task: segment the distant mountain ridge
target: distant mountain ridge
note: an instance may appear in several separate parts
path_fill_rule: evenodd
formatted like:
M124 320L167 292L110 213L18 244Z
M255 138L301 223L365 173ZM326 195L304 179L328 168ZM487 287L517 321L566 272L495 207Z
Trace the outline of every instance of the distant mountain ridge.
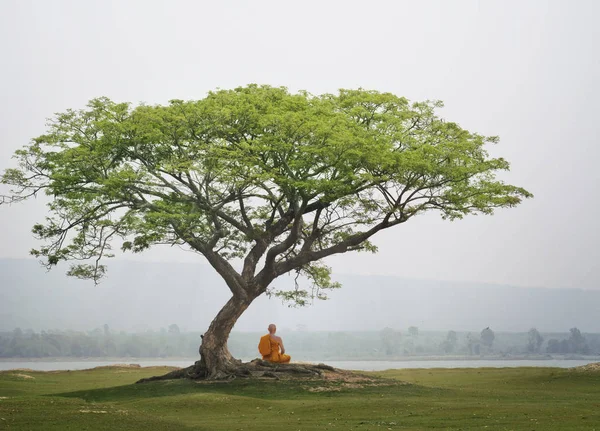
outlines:
M393 276L334 274L334 279L344 284L341 289L331 292L329 301L317 301L311 307L295 309L263 296L253 303L234 328L238 331L263 331L268 323L275 322L282 328L290 330L302 327L311 330L377 330L387 327L404 330L411 325L427 330L479 331L488 326L500 331L526 331L532 327L549 332L564 332L575 326L586 332L600 332L600 290L529 288L473 283L407 279ZM100 286L64 276L65 268L56 268L48 273L33 259L0 259L0 331L11 330L16 327L38 330L55 328L86 330L108 324L111 328L129 330L157 329L175 323L186 330L203 331L229 296L229 291L213 269L203 264L114 260L109 263L109 276ZM285 276L275 282L275 286L290 286L293 278Z

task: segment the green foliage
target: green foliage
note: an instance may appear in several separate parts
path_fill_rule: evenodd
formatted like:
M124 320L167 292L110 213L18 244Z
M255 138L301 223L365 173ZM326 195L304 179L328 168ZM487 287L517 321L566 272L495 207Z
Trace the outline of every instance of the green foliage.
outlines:
M333 289L340 288L341 284L331 280L331 268L318 262L313 262L302 267L296 270L296 275L294 281L294 290L279 290L275 288L271 290L267 290L267 295L277 297L288 303L290 307L299 306L307 306L311 300L316 299L324 300L328 299L325 289ZM300 275L304 275L311 284L311 291L305 289L300 286L299 279Z
M401 352L401 347L400 343L401 339L401 334L400 332L386 326L380 333L381 344L381 348L384 354L388 356L393 355L398 356Z
M48 330L37 333L29 330L24 332L18 328L10 332L0 332L0 358L125 358L129 357L144 358L197 358L201 332L178 332L178 326L174 324L159 331L148 331L137 333L99 329L85 332ZM474 354L475 345L466 332L421 331L418 338L406 335L395 329L389 327L379 331L341 332L315 331L290 331L283 328L282 334L287 349L295 360L373 360L404 359L417 357L431 357L464 358ZM541 350L532 353L529 343L529 332L517 333L497 333L494 340L493 349L485 349L484 356L491 359L532 359L548 358L544 351L540 356ZM577 345L570 340L570 333L545 334L550 340L548 350L559 358L568 354L583 354L600 355L600 333L582 333L583 344ZM263 333L234 332L229 339L229 350L237 357L248 360L258 356L257 341Z
M412 337L417 337L419 334L419 328L415 326L410 326L408 329L408 334Z
M459 219L471 213L491 214L495 208L513 207L532 194L495 178L496 172L509 169L507 160L489 157L485 145L497 142L497 138L481 136L439 118L435 112L441 102L412 102L392 94L361 90L341 90L337 93L315 96L305 92L290 94L285 88L251 85L230 90L213 91L200 101L171 100L167 106L135 106L102 98L91 100L85 109L60 112L49 122L48 131L14 154L19 167L5 170L0 181L13 187L13 195L2 197L3 202L18 202L42 191L51 197L49 216L32 230L44 245L31 253L46 260L50 267L63 260L89 262L75 265L68 274L98 281L106 269L98 262L111 255L111 245L118 238L124 251L140 252L157 244L181 245L204 255L236 294L262 294L276 277L291 271L304 275L313 288L278 293L280 297L304 304L309 297L325 298L323 290L338 287L330 278L330 269L317 263L326 256L349 251L377 251L368 238L380 231L399 224L425 211L437 211L446 219ZM235 272L228 260L244 258L242 274Z
M491 348L493 344L495 337L494 331L488 327L485 327L481 332L480 337L482 344L483 344L489 348Z
M528 352L534 353L539 352L544 339L543 337L536 328L531 328L528 334Z
M97 330L87 332L51 330L28 334L16 334L0 333L0 358L55 358L59 357L80 358L142 357L147 358L174 357L192 357L197 355L200 338L199 333L180 334L176 332L155 333L151 332L139 333L112 332L108 330Z
M548 341L547 350L548 353L570 354L570 353L583 354L590 354L590 346L588 345L588 341L585 336L583 336L578 328L575 327L570 329L570 334L568 339L559 340L553 338Z
M446 339L442 342L441 347L444 353L448 354L453 352L455 350L458 339L457 334L454 330L449 330L446 336Z

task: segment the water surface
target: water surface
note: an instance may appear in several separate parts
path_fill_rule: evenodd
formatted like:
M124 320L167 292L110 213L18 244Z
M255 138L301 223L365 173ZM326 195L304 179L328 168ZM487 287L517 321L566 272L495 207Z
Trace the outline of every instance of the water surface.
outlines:
M550 359L546 360L418 360L384 361L305 361L313 363L323 362L334 367L353 370L372 371L378 371L390 369L431 368L470 368L491 367L495 368L512 367L552 367L567 368L580 366L599 361L595 359L583 360ZM143 367L156 366L186 367L194 363L198 358L172 360L152 360L127 358L121 360L99 361L0 361L0 370L6 370L24 368L39 371L70 370L77 370L88 369L100 366L106 366L118 364L138 364Z

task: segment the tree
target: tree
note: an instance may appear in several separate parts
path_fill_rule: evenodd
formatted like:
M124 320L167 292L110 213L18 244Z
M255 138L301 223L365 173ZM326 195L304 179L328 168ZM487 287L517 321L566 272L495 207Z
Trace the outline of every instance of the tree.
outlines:
M388 356L398 354L400 345L401 338L401 334L400 332L388 327L387 327L380 331L380 335L381 343L384 353Z
M170 324L168 328L168 333L171 334L180 334L180 329L177 324Z
M469 355L479 355L480 353L480 340L471 334L472 333L467 333L466 338L467 346L468 352L469 350Z
M490 348L492 347L495 336L494 332L488 327L487 327L482 330L480 335L481 343L487 347Z
M527 348L529 353L539 353L544 340L542 336L536 328L531 328L528 333L528 344Z
M413 337L417 337L419 332L418 327L414 326L410 326L407 331L410 336Z
M455 331L451 330L447 332L447 335L445 340L446 341L442 342L442 346L441 346L445 354L451 353L453 352L456 346L457 342L457 335Z
M204 333L197 373L215 379L235 372L239 365L226 348L228 336L238 318L258 296L268 292L303 306L313 297L325 299L327 289L339 287L330 277L330 269L321 262L327 256L353 251L377 251L370 241L374 234L404 223L419 214L434 210L450 221L474 213L492 214L495 208L513 207L532 195L524 189L496 180L496 172L510 169L507 160L489 157L485 146L498 140L472 133L435 115L440 102L411 103L390 93L360 90L340 90L337 94L311 95L305 92L290 94L285 88L251 85L233 90L219 90L198 101L172 100L167 106L132 106L102 98L90 101L86 108L58 114L51 120L46 133L15 153L19 167L5 170L1 182L13 187L11 193L2 197L4 203L20 202L43 191L50 197L49 218L33 227L33 232L44 244L31 252L51 267L62 261L89 261L71 265L68 275L99 281L105 271L104 258L113 257L112 247L116 244L124 251L140 252L158 244L179 245L202 255L224 280L232 295ZM289 272L304 276L290 291L267 291L274 279Z
M587 341L578 328L574 327L569 330L570 332L569 338L561 340L554 339L548 340L547 353L561 353L565 354L572 353L588 354L590 351Z
M570 335L568 340L569 346L569 352L573 353L577 353L588 354L589 352L589 348L586 340L584 336L583 336L578 328L575 327L570 329Z

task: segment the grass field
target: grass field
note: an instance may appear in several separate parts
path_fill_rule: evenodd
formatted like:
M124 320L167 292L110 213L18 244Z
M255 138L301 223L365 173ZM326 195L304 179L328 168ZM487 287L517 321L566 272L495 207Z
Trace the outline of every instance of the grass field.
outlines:
M600 430L600 372L553 368L509 368L393 370L366 374L370 379L348 378L342 381L278 380L236 380L226 383L200 383L183 380L134 384L140 378L165 373L168 368L120 368L116 367L80 371L38 372L24 370L0 372L0 430L346 430L412 430L431 429L464 430L471 429L494 430Z

